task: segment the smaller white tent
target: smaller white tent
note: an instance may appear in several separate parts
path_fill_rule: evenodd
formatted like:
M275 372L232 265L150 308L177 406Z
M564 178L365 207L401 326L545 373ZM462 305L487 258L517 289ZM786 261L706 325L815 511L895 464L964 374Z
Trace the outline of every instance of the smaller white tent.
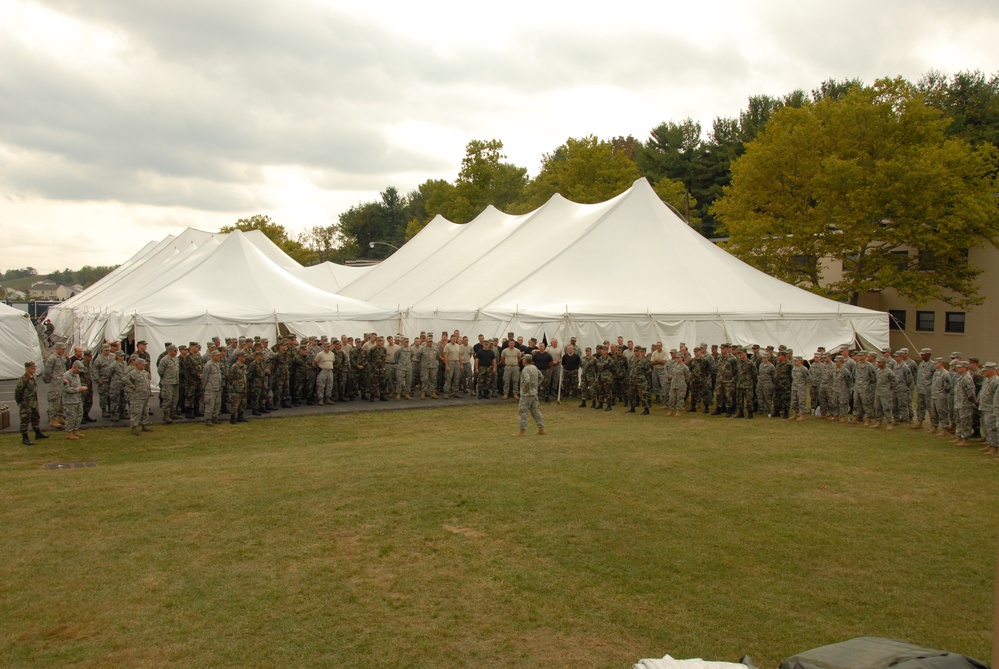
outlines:
M18 378L24 374L24 362L33 361L40 367L43 363L43 358L36 330L27 314L19 310L0 303L0 379L13 379Z

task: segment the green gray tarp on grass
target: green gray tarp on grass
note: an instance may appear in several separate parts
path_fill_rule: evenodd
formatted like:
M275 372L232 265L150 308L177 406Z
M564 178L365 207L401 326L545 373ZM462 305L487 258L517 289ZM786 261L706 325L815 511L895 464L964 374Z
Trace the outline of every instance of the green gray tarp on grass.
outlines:
M894 669L990 669L988 664L966 656L945 651L923 648L900 641L874 637L860 637L854 639L809 650L789 657L780 664L780 669L886 669L890 666Z

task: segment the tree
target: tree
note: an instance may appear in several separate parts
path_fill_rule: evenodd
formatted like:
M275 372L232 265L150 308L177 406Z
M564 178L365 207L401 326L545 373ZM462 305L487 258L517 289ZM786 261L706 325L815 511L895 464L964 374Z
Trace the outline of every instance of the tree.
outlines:
M856 304L860 293L889 287L920 305L933 297L964 308L981 302L974 280L981 270L969 264L964 256L971 246L996 243L999 227L995 175L999 157L990 143L975 148L963 140L946 137L947 119L911 84L900 78L879 80L871 87L854 87L843 96L827 96L798 108L786 107L773 114L766 126L732 167L732 184L712 209L727 228L732 253L780 279ZM844 269L842 281L821 285L821 259L839 260Z
M948 135L962 138L975 145L986 142L999 146L999 74L988 78L980 71L960 72L949 79L937 71L930 71L920 79L918 87L926 96L927 103L943 111L952 121L947 130Z
M407 204L405 198L401 198L396 188L389 186L381 195L381 201L359 204L340 215L336 233L343 243L357 250L357 257L376 259L384 258L391 254L392 250L387 244L397 246L402 243L405 234L407 221ZM383 242L373 246L371 242Z
M257 214L248 218L238 219L235 224L223 226L219 232L228 233L238 230L245 232L258 229L287 254L302 265L308 265L314 263L317 258L316 254L305 246L298 240L289 238L287 232L283 226L272 221L268 215Z
M602 141L591 135L580 139L570 138L551 153L544 155L539 173L525 188L523 200L510 209L515 213L526 213L541 206L557 193L574 202L588 204L605 201L621 193L631 186L641 175L634 161L623 151L617 151L610 142Z
M661 200L672 208L682 218L688 222L692 227L697 228L700 222L695 213L697 205L696 199L690 195L682 182L672 180L665 176L652 187Z

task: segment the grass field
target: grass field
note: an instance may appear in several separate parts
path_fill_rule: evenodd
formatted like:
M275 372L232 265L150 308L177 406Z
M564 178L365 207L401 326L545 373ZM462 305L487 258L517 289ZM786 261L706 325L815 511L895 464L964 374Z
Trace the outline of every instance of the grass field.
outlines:
M735 661L746 652L764 669L797 651L861 635L886 636L988 659L990 655L999 471L974 449L958 449L935 437L904 429L889 433L826 423L632 415L545 405L549 435L512 439L516 418L511 405L254 421L237 427L172 426L135 439L122 429L89 431L81 443L58 436L29 449L14 435L0 436L0 667L629 667L640 658L665 655ZM95 459L97 468L49 471L43 463Z

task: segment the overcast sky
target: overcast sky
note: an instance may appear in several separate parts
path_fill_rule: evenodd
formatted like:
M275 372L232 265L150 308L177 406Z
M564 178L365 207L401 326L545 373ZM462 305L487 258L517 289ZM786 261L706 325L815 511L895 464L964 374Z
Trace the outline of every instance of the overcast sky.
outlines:
M712 0L596 3L564 2L336 2L329 0L66 0L41 2L0 0L0 270L30 265L42 271L124 262L146 243L192 227L211 231L242 217L264 212L293 233L336 221L340 213L392 185L406 193L428 178L455 179L469 139L501 139L509 159L536 174L541 157L571 137L632 135L643 140L657 123L693 117L707 130L716 116L737 116L750 95L814 88L823 80L901 75L915 82L925 71L999 70L999 4L993 1L849 0L839 2Z

